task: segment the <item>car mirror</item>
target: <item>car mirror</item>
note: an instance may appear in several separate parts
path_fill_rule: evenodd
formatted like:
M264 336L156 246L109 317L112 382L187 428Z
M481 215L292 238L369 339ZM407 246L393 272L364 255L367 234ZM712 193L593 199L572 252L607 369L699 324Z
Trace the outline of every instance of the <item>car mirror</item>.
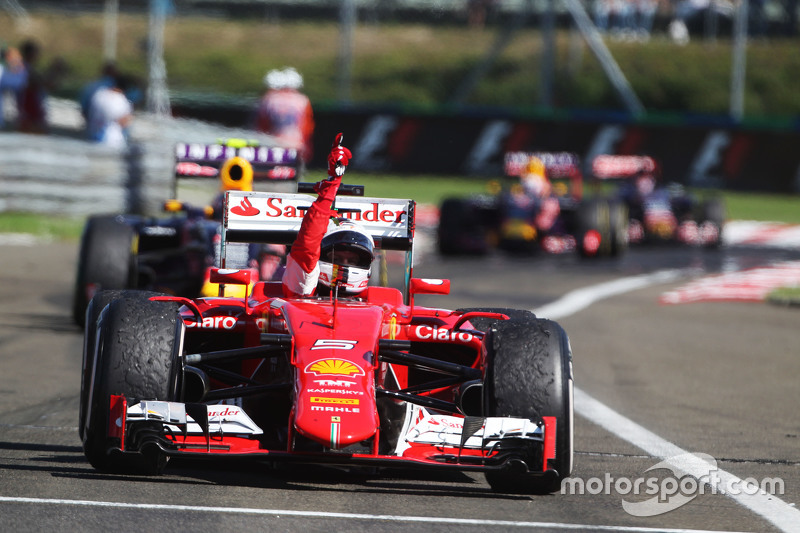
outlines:
M246 270L226 269L212 268L210 271L210 277L209 281L212 283L222 284L249 285L251 280L251 270Z
M411 294L441 294L446 295L450 293L450 280L445 279L412 278L410 281L410 290Z

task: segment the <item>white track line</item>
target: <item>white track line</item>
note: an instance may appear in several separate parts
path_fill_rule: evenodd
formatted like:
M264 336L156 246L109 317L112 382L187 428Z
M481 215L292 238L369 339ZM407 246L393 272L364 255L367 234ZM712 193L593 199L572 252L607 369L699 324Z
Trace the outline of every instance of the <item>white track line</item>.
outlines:
M701 460L686 461L689 452L662 438L598 401L575 386L574 392L575 412L604 428L610 428L614 435L645 451L653 457L658 458L680 471L699 479L709 472L710 465ZM616 280L577 290L567 294L559 300L533 311L536 315L554 319L572 315L599 300L652 285L674 281L688 275L688 270L664 270L649 274ZM800 532L800 510L778 498L763 491L753 494L725 494L741 505L762 517L784 532ZM718 481L715 488L720 491L729 486L746 486L745 482L731 473L717 468L716 473Z
M453 518L424 516L380 515L307 511L224 507L126 503L83 500L25 498L21 497L0 497L0 503L18 503L47 504L146 510L154 510L184 512L197 512L264 515L271 516L294 516L308 518L361 520L370 521L450 524L454 525L544 528L552 530L584 530L635 533L652 533L656 532L673 533L720 533L715 531L690 529L672 529L618 526L606 526L544 522L513 521Z
M699 270L693 269L669 269L641 275L609 281L596 285L575 290L567 294L558 300L534 310L535 315L556 320L560 318L574 314L588 307L597 301L652 285L672 282L689 276Z

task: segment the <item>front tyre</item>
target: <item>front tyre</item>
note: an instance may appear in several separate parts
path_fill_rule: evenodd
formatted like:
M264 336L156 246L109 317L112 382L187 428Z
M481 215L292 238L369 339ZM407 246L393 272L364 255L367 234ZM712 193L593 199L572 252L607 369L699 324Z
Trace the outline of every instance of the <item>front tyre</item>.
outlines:
M722 198L714 197L703 202L702 207L702 213L699 221L701 226L706 226L711 233L704 241L705 246L709 248L718 248L722 243L723 239L722 235L726 217L726 209Z
M577 230L575 235L576 243L580 255L585 258L605 257L612 255L612 244L613 238L610 202L603 199L591 199L578 206L577 215Z
M148 293L134 294L123 296L110 302L101 312L97 321L96 358L94 371L88 380L90 389L80 393L86 400L86 427L82 437L84 453L92 466L101 471L123 473L158 474L166 464L166 458L160 451L148 450L140 455L111 453L124 443L109 437L110 395L122 395L130 399L175 401L179 399L182 374L180 355L184 329L176 304L150 301Z
M97 322L103 309L112 301L121 297L138 297L142 298L160 295L160 293L128 290L109 290L97 292L92 298L86 310L82 364L80 405L79 410L79 436L83 441L86 423L86 414L88 410L88 394L91 388L91 382L97 358L95 348L98 328Z
M497 323L490 328L484 341L487 356L484 389L485 412L487 416L508 416L535 419L547 416L556 417L556 446L555 459L549 461L548 468L557 471L556 475L536 475L509 470L486 471L486 479L494 490L502 492L543 494L559 490L562 481L571 474L573 466L573 385L571 349L568 337L560 325L548 319L513 319ZM535 472L541 470L540 464L530 465Z
M87 306L94 293L101 290L118 290L136 287L136 262L135 253L136 231L120 216L93 216L88 219L82 233L75 283L73 301L73 319L77 325L83 326Z

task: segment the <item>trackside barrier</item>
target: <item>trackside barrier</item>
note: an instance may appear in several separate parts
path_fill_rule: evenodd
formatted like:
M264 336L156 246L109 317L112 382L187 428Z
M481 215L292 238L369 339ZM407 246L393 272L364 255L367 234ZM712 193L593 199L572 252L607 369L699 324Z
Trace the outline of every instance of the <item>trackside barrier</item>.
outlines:
M164 201L172 196L175 164L175 145L179 142L206 143L233 137L251 139L266 145L275 144L274 138L247 130L225 127L194 120L161 118L146 114L136 114L131 131L131 147L120 151L83 139L83 122L76 102L51 98L48 102L49 122L55 133L50 135L35 135L0 131L0 213L10 211L82 216L100 213L120 213L159 214Z

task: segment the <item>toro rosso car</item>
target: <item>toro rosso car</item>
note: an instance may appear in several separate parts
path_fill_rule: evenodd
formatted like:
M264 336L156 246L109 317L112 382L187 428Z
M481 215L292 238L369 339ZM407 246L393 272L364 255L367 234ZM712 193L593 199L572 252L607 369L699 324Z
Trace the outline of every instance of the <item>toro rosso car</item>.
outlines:
M343 185L333 207L340 215L355 219L372 235L379 250L400 250L406 257L401 288L371 285L356 297L336 297L335 283L330 297L285 298L280 281L258 281L245 299L226 295L230 287L250 284L250 271L226 268L226 247L243 242L292 244L305 212L315 198L307 194L227 191L222 229L222 268L212 268L212 279L220 284L219 296L193 299L141 291L104 291L96 294L87 309L79 428L85 455L96 469L111 472L159 473L171 457L258 460L483 472L495 491L554 492L573 469L573 383L571 349L567 335L559 324L521 310L476 308L452 310L424 307L414 301L419 294L448 294L449 280L413 278L415 201L347 195Z
M565 152L511 152L506 154L504 169L507 182L491 181L489 193L465 198L448 198L441 204L438 231L438 249L443 255L484 254L494 249L529 252L539 250L551 253L577 252L585 257L618 256L627 249L626 220L619 204L597 198L587 199L583 197L583 178L578 157L574 154ZM547 193L531 194L525 182L532 176L538 175L545 183Z
M659 168L655 160L647 156L626 156L600 155L592 161L592 173L597 180L619 183L612 201L621 203L628 212L628 239L631 244L669 242L717 248L721 243L725 217L725 205L719 196L701 196L687 192L679 183L661 184L658 179Z
M175 199L164 203L164 210L172 214L166 217L154 217L130 214L94 215L87 219L81 239L73 299L73 318L77 324L83 325L86 307L95 292L102 290L125 289L145 289L191 297L198 296L207 282L208 268L218 263L219 214L212 205L195 206ZM256 146L235 140L212 144L177 144L176 150L175 178L172 197L177 199L177 179L184 181L218 179L222 190L237 188L267 187L286 182L295 183L302 163L295 151L282 148Z

